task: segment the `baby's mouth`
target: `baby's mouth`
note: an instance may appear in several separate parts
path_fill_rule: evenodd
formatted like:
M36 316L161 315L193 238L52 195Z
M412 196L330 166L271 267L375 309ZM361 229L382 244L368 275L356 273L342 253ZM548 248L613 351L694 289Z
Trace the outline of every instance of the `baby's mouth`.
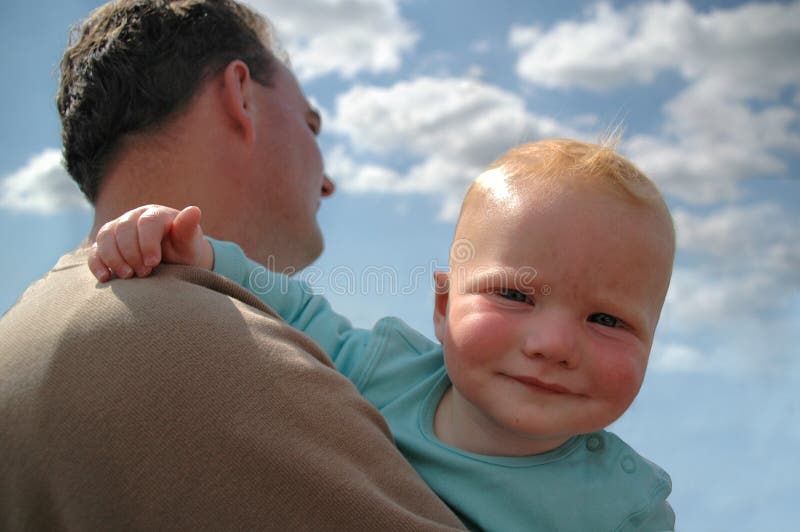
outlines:
M528 386L534 387L543 391L556 394L572 394L573 392L567 388L558 384L545 382L530 376L524 376L508 375L510 378Z

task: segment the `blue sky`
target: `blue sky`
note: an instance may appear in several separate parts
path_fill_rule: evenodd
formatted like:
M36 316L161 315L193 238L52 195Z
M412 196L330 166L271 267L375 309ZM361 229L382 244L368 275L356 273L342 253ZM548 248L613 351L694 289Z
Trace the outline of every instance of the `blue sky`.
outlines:
M621 149L662 186L677 222L679 249L673 281L658 332L645 385L637 401L613 429L672 474L679 530L791 530L800 468L791 457L800 446L800 356L800 129L800 2L562 2L445 0L253 0L275 23L309 97L320 107L325 121L321 144L338 193L323 203L320 218L328 247L319 261L303 274L357 324L367 326L383 315L396 315L431 335L431 272L445 265L455 212L468 182L498 154L516 144L549 136L576 136L590 141L621 120L627 128ZM0 313L10 307L28 284L48 270L60 254L75 247L88 233L92 215L59 164L59 126L54 104L57 65L70 26L100 3L88 0L16 1L0 3L2 140L0 148L0 240L6 258L1 264Z

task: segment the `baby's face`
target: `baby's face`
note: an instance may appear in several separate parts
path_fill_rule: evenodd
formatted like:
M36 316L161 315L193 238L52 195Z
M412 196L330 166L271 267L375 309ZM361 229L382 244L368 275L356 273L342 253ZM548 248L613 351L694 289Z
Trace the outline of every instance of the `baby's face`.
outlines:
M437 296L435 329L444 347L446 367L454 385L452 404L457 418L470 419L468 431L485 440L479 451L490 454L533 454L554 448L573 435L595 431L608 426L630 406L642 384L655 329L671 275L673 251L671 225L665 215L596 191L574 190L554 195L546 202L520 200L508 209L475 210L479 214L461 219L455 245L467 250L466 259L459 263L457 248L451 258L449 293Z

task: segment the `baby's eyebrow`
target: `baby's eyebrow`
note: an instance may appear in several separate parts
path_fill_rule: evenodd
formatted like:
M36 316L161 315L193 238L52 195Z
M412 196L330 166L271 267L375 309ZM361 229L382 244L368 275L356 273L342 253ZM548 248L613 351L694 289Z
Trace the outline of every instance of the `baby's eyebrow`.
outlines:
M535 281L538 273L534 268L528 267L517 268L497 266L479 268L470 275L466 287L471 291L481 291L496 287L508 288L523 291L532 291L535 286Z

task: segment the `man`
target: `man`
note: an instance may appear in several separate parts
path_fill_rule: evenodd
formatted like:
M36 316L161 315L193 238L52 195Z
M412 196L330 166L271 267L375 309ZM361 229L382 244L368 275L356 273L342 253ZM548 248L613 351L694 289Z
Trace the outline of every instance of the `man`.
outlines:
M317 345L279 320L274 312L244 290L215 275L194 268L162 266L151 278L97 285L86 267L86 248L65 255L45 278L33 284L0 322L0 530L188 530L279 529L410 530L460 528L460 523L426 486L395 449L384 420L333 367ZM207 234L239 243L250 256L275 269L301 268L317 258L323 246L315 215L321 198L333 193L315 138L321 124L282 58L266 21L234 0L121 0L101 6L83 25L63 58L58 99L67 169L96 208L90 243L104 223L143 203L202 207ZM126 238L124 223L116 237Z

